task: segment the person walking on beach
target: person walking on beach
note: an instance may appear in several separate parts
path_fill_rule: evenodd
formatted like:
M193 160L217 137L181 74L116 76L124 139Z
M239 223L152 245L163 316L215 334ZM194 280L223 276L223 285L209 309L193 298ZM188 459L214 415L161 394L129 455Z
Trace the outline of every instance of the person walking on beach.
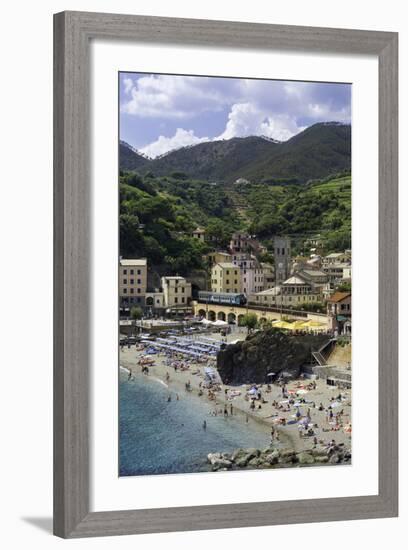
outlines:
M167 400L169 402L171 402L171 396L169 393Z
M232 417L233 413L233 406L231 402L230 407L230 414Z
M228 417L228 411L226 406L224 406L224 417Z
M207 425L206 420L205 419L203 422L203 428L205 432Z

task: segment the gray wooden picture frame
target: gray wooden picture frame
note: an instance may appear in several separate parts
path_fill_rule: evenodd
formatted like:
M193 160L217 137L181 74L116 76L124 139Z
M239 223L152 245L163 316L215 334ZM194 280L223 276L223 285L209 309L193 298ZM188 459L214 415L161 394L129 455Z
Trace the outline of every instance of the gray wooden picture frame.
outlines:
M78 12L64 12L54 15L54 341L54 533L64 538L225 528L371 518L394 517L398 512L398 402L397 362L398 344L397 206L398 196L398 33L305 27ZM97 512L90 511L89 436L89 369L90 221L91 201L89 175L90 146L89 83L90 76L89 43L94 38L137 41L160 44L181 44L266 50L270 49L348 54L370 54L379 58L379 240L379 389L379 494L370 496L152 509Z

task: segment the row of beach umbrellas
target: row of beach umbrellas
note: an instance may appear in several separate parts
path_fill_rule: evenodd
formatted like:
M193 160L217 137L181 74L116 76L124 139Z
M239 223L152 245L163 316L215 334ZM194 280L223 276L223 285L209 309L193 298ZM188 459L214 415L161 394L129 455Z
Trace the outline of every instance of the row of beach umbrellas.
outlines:
M293 322L289 322L281 320L272 321L272 323L274 328L280 328L288 330L305 330L310 329L321 330L326 328L325 324L318 321L311 320L305 321L300 321L298 320Z

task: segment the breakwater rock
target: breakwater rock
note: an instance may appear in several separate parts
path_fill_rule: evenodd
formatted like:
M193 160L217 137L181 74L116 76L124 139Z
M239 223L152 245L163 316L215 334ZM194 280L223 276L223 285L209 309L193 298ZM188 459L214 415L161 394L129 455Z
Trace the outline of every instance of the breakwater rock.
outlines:
M207 457L207 461L211 466L213 471L221 471L245 469L264 469L288 467L296 467L328 464L326 465L345 464L351 464L351 451L341 444L328 447L318 447L305 451L296 451L290 448L282 449L271 447L262 450L253 448L247 449L237 449L231 453L210 453Z
M283 374L289 378L298 378L302 365L309 362L311 358L311 351L317 351L323 344L329 340L329 335L314 335L308 334L300 335L289 335L273 328L248 336L246 340L229 345L217 354L217 368L223 382L227 384L264 383L272 380L267 375L272 372L278 376Z

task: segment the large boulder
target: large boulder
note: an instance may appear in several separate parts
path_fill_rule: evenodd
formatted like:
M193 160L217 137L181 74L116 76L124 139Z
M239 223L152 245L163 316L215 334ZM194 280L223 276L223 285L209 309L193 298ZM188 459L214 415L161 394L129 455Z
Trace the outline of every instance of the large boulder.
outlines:
M309 453L307 452L300 452L297 457L300 464L313 464L315 461L314 457Z
M244 341L229 345L217 354L217 367L223 382L229 384L239 384L262 383L269 381L267 374L273 372L277 374L282 373L294 378L299 376L301 367L310 360L311 352L319 349L329 338L324 335L294 335L286 334L277 329L268 329L249 336Z

